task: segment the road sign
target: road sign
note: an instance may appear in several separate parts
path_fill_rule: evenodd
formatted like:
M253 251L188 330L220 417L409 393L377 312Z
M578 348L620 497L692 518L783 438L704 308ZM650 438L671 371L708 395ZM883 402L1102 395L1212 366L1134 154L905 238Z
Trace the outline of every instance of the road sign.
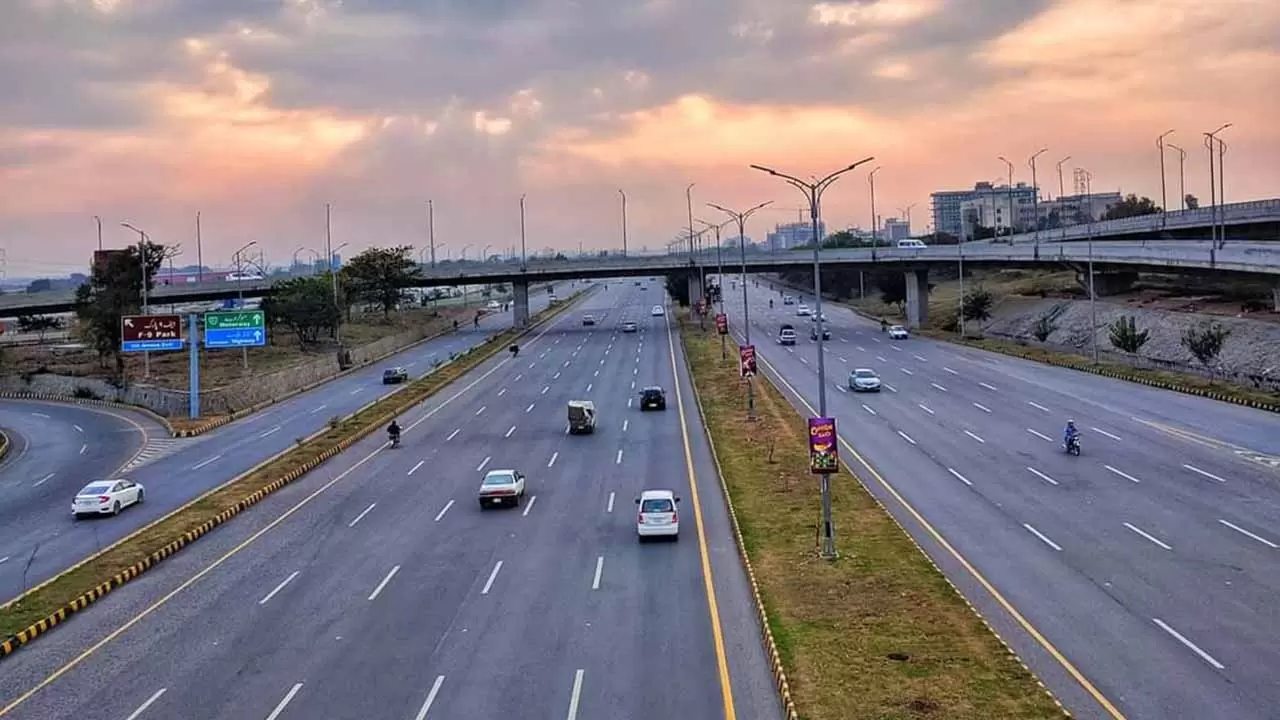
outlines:
M754 377L757 373L757 367L755 349L754 345L744 345L740 347L740 373L741 377L746 378Z
M121 317L122 352L173 351L181 350L186 346L182 334L182 318L177 315L130 315Z
M252 347L265 346L267 338L264 313L260 310L247 310L227 312L209 312L204 315L204 346L209 349Z

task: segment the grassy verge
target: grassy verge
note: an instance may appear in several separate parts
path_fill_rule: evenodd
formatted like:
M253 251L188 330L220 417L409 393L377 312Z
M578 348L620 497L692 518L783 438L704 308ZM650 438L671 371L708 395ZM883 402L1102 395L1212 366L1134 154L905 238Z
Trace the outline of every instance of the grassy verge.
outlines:
M814 478L808 473L807 426L799 414L768 381L756 382L757 423L745 421L745 395L734 362L721 362L718 337L689 325L682 332L694 380L722 466L747 553L751 561L800 717L811 720L1061 718L1065 715L1032 674L1008 650L881 506L844 471L835 485L833 513L844 555L833 564L816 558L818 507Z
M284 477L311 469L352 442L380 429L392 416L401 414L439 391L502 350L524 331L510 330L496 336L425 377L407 385L403 391L375 403L351 416L333 419L325 430L308 439L302 440L287 454L205 495L115 544L93 557L0 609L0 638L10 637L49 617L79 598L150 558L154 562L163 549L192 532L258 500ZM573 302L566 302L531 317L533 324L548 319L571 306Z

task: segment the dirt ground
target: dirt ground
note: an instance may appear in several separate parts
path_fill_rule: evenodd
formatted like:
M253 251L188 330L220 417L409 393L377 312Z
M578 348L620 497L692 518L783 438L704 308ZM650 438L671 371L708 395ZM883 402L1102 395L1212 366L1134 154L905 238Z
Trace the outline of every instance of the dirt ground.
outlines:
M327 338L303 350L294 334L283 327L270 333L271 345L248 349L248 371L243 366L242 352L235 350L202 351L202 377L209 387L218 387L240 378L274 372L306 362L317 356L334 352L336 345ZM63 375L110 378L113 363L109 357L105 368L93 350L51 340L42 346L24 346L5 348L1 372L12 374L43 372ZM340 335L347 348L356 348L418 327L430 332L445 329L455 318L460 321L472 317L476 308L440 308L437 317L430 308L416 308L392 314L388 321L379 313L355 316L352 322L343 324ZM150 359L151 383L157 386L180 389L186 387L188 375L188 354L184 352L152 353ZM130 378L141 379L144 373L144 359L141 353L126 355L126 368Z

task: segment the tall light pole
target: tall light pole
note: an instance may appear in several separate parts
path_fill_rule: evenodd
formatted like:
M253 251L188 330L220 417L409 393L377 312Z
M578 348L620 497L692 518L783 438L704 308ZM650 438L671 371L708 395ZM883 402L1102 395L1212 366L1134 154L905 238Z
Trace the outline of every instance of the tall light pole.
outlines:
M1219 212L1218 207L1218 200L1215 183L1214 151L1217 140L1217 134L1231 127L1232 123L1226 123L1211 132L1203 133L1205 137L1205 145L1208 151L1209 161L1209 175L1211 215L1211 239L1215 246L1220 247L1216 225Z
M297 247L292 255L291 272L296 271L299 265L298 256L302 251L307 250L306 245Z
M730 221L726 221L721 224L714 224L704 220L696 219L699 223L705 226L705 231L712 231L715 237L717 253L717 285L719 301L719 313L724 314L723 285L723 269L720 230L723 225L727 225ZM726 335L721 334L721 350L722 360L727 359L727 342Z
M149 315L149 278L147 253L149 242L148 235L142 230L126 222L121 222L122 226L139 234L139 249L142 280L141 289L142 315ZM143 355L144 363L144 379L149 379L150 374L149 351L145 351Z
M750 332L750 322L747 292L745 246L745 220L759 210L770 205L772 200L759 204L743 212L736 212L725 207L712 203L707 203L711 207L717 209L729 215L737 224L739 235L743 310L744 320L744 345L751 345ZM747 381L748 385L748 419L754 419L754 393L753 378L748 377Z
M908 227L908 232L910 235L911 217L911 211L914 207L916 203L912 203L903 208L899 208L899 210L906 222Z
M526 241L526 224L525 203L526 195L522 194L519 201L520 213L520 227L521 249L521 270L526 272L527 268Z
M872 241L872 258L875 260L878 243L877 235L878 225L875 208L875 186L874 179L875 175L882 167L878 166L869 171L868 180L870 187L870 202Z
M243 288L242 284L243 268L243 254L245 250L256 245L257 241L252 241L242 246L233 253L233 262L236 268L236 281L239 307L243 308L244 304ZM242 346L242 367L247 370L249 366L248 362L247 347Z
M622 241L622 253L623 257L627 257L627 197L624 189L617 189L621 198L621 219Z
M437 246L434 235L434 215L433 200L429 198L427 202L428 216L428 240L430 251L430 260L432 269L436 267L436 254Z
M1056 162L1056 166L1059 183L1059 203L1065 196L1065 188L1062 169L1064 164L1073 157L1069 155Z
M1165 137L1176 131L1173 128L1157 136L1156 143L1159 155L1160 166L1161 192L1161 228L1163 233L1166 227L1167 200L1166 189L1166 179L1164 141Z
M325 203L325 210L326 260L326 265L330 274L332 293L337 320L335 321L334 336L335 341L341 349L340 327L342 314L339 300L338 269L334 267L334 257L337 250L332 246L331 217L331 203ZM345 247L345 243L339 247Z
M874 159L874 157L867 157L830 174L822 179L806 182L761 165L751 165L751 167L784 180L803 193L809 204L813 234L815 311L817 315L818 328L816 345L819 383L819 416L827 418L826 385L822 316L821 273L819 224L821 197L825 190L841 176ZM834 539L834 530L831 519L830 476L824 472L821 476L821 493L823 518L821 556L833 561L837 556Z
M201 284L203 280L202 237L201 230L201 212L197 210L196 217L196 235L197 257L197 283Z
M1097 336L1098 334L1096 307L1096 294L1094 285L1095 277L1093 257L1093 219L1092 206L1090 206L1087 221L1088 259L1088 271L1089 277L1088 288L1090 305L1091 325L1091 336L1093 360L1095 365L1099 363L1100 350ZM1086 197L1092 198L1091 189L1092 173L1082 169L1081 174L1085 182Z
M1008 212L1007 225L1009 229L1010 242L1012 245L1013 225L1013 171L1014 165L1002 155L997 158L1007 165L1008 177L1007 186Z
M1038 255L1039 234L1040 220L1038 212L1038 202L1039 192L1037 174L1036 160L1038 156L1048 151L1047 147L1039 150L1031 155L1028 161L1032 174L1033 206L1033 222L1035 251Z
M1165 146L1176 151L1179 155L1179 194L1182 200L1180 207L1184 212L1187 208L1185 186L1185 161L1187 153L1182 147L1168 142Z
M97 248L100 252L103 250L102 227L102 221L100 217L95 214L93 217L96 223L97 231Z

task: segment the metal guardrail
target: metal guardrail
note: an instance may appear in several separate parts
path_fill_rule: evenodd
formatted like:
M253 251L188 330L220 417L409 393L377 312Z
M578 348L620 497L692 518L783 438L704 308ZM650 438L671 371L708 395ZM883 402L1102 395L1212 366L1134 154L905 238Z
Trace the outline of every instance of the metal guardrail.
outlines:
M1072 225L1061 228L1042 230L1037 234L1041 242L1086 239L1092 234L1095 240L1115 235L1199 228L1207 230L1215 223L1215 208L1196 209L1153 214L1085 224ZM1225 225L1235 225L1268 222L1280 223L1280 198L1222 205L1217 208L1217 221ZM1034 241L1037 236L1035 232L1026 232L1000 238L1001 242L1025 243Z

